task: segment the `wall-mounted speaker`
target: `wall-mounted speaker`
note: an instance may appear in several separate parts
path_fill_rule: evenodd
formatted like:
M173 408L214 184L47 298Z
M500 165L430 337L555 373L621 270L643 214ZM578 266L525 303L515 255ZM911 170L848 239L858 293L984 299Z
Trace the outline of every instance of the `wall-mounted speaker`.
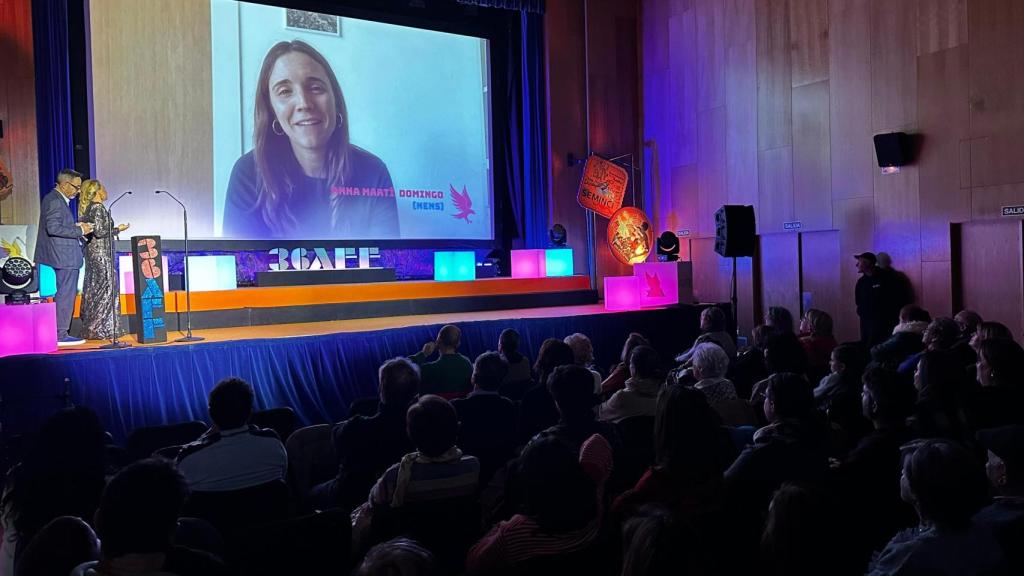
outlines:
M716 237L715 242L715 251L719 254L726 257L746 257L754 255L756 240L755 214L753 206L747 205L723 205L715 214Z
M912 162L912 143L911 138L908 134L901 132L894 132L892 133L878 134L873 137L878 165L883 168L904 166Z

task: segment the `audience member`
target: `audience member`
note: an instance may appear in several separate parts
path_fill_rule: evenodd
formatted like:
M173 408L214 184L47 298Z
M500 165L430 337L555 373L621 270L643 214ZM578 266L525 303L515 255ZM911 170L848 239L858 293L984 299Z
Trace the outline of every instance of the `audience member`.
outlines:
M614 393L611 398L600 406L599 417L602 421L616 422L635 416L654 416L658 394L664 386L664 377L660 369L660 360L656 351L648 346L639 346L633 350L630 359L631 378L626 381L625 388Z
M724 501L722 472L732 460L734 452L727 434L719 425L717 417L702 393L687 387L675 385L666 387L659 397L655 426L655 463L632 488L617 498L613 506L614 517L624 522L645 505L654 504L667 507L679 522L693 529L694 554L705 569L703 573L729 572L725 551L727 538L723 511Z
M806 368L806 357L802 346L793 332L783 332L773 329L766 341L764 354L766 367L770 375L785 373L790 373L805 376ZM755 384L752 390L750 398L751 403L756 406L763 404L764 398L764 391L768 381L765 379Z
M600 531L604 485L612 469L612 450L605 439L595 434L585 441L578 451L554 436L542 434L529 443L521 458L521 474L524 487L524 511L499 523L471 549L467 557L466 566L471 573L488 574L511 570L534 558L553 558L587 550L597 539Z
M465 503L472 501L475 507L471 520L477 524L479 516L479 506L476 499L479 491L479 461L474 457L465 454L456 446L459 424L455 410L447 400L435 395L424 395L409 407L407 414L407 431L417 450L404 456L381 476L370 492L368 501L354 512L353 539L357 548L378 538L392 538L403 523L400 519L407 508L431 505L434 513L425 521L434 527L418 525L422 531L415 536L420 539L431 538L436 546L447 537L453 541L444 543L445 549L458 548L459 543L473 527L457 525L464 520ZM437 513L437 508L449 508L452 516ZM464 547L458 551L460 565ZM447 533L458 529L459 535ZM447 565L453 560L446 555ZM432 549L436 554L441 550Z
M339 464L338 474L335 478L314 488L314 499L321 508L340 507L349 511L364 502L370 489L387 468L414 448L406 432L406 414L409 406L416 398L419 391L420 377L419 368L408 359L394 358L383 363L378 370L380 404L377 413L372 416L355 416L334 426L332 430L332 441Z
M413 540L402 537L378 544L369 550L360 565L355 572L355 576L434 576L439 574L433 554L421 545Z
M434 394L450 399L462 396L471 390L472 361L458 352L461 339L461 331L457 326L449 324L442 327L434 341L425 343L420 351L409 358L420 367L421 377L420 392L426 394ZM431 362L426 361L437 351L438 359Z
M864 372L861 400L863 416L872 424L873 430L863 437L841 462L836 462L834 467L837 495L840 500L846 503L846 513L850 520L850 537L856 553L862 562L866 564L871 552L881 549L893 534L913 524L915 518L913 509L900 499L897 488L902 471L901 446L912 438L906 423L914 402L915 394L911 385L898 378L894 371L876 366Z
M845 566L837 556L834 550L842 540L835 537L830 504L825 493L814 486L787 482L776 491L769 506L767 518L761 540L761 570L766 574L793 576L828 574L851 573L849 566Z
M633 348L642 345L650 346L649 341L642 335L634 332L629 334L624 344L620 358L620 362L611 369L608 377L602 382L600 392L602 396L609 395L625 387L625 382L630 376L629 363Z
M548 380L556 367L575 364L572 349L562 341L554 338L549 338L542 343L534 368L538 378L537 383L527 391L521 402L518 429L519 439L523 445L537 433L558 422L559 414L548 388ZM587 370L592 382L593 377Z
M499 393L513 401L519 401L525 392L532 384L532 369L529 359L520 352L520 334L515 330L510 328L502 331L499 337L498 351L508 364L508 371Z
M919 517L919 525L896 535L872 562L868 573L872 575L920 574L937 575L975 575L1001 573L1004 562L1000 547L989 530L970 525L971 519L986 503L987 489L982 467L972 454L958 444L944 440L929 440L921 443L905 458L900 486L902 498L914 507Z
M201 492L233 491L277 481L284 481L287 469L287 455L283 444L274 431L249 425L253 409L254 394L251 385L237 377L220 381L209 394L208 409L213 426L196 441L183 447L177 457L178 470L184 475L190 490Z
M1010 340L1014 340L1013 335L1009 328L1000 322L990 321L984 321L979 323L975 332L969 342L970 346L976 350L981 343L987 340L997 339Z
M723 350L715 344L704 343L697 346L693 356L693 375L697 381L694 387L706 396L709 404L718 414L724 423L731 426L739 426L750 425L754 423L748 404L739 398L731 381L725 378L730 360Z
M752 330L750 347L744 350L738 354L735 362L730 365L729 378L732 382L738 396L742 399L749 399L755 384L770 376L765 361L765 351L767 343L773 332L773 328L763 323Z
M81 518L70 516L62 516L51 521L39 531L19 557L14 576L37 576L68 575L79 565L90 562L94 562L99 559L99 541L91 527Z
M780 306L770 306L764 317L765 324L778 333L793 334L795 331L795 325L793 317L791 313L787 308Z
M100 561L80 566L75 571L85 576L144 576L167 573L182 576L224 575L230 572L220 560L209 554L174 545L173 538L178 518L188 493L185 479L168 460L141 460L126 467L111 479L105 489L95 517L96 532L101 542Z
M593 347L590 339L585 335L581 333L574 333L564 338L565 344L569 345L573 352L575 363L588 369L592 372L595 380L595 393L599 393L601 384L603 377L597 369L594 363Z
M977 385L969 386L965 406L968 422L972 429L994 428L1011 424L1024 424L1024 348L1012 340L997 339L984 341L978 346L976 369Z
M9 576L14 573L16 550L25 545L48 523L58 517L68 515L91 520L98 505L104 485L105 454L105 437L102 425L94 412L86 407L74 407L59 411L44 422L36 440L24 461L8 471L0 514L3 540L0 549L0 575Z
M843 344L835 348L830 356L830 374L824 377L813 391L815 401L819 409L827 410L832 400L845 393L859 396L860 385L865 366L863 349L859 345L853 344Z
M586 386L586 377L589 372L574 365L564 365L555 369L548 381L548 387L558 413L558 423L545 430L546 434L555 436L570 446L578 449L586 439L595 434L601 435L614 448L618 447L614 429L609 424L598 421L594 410L597 400L591 389Z
M916 437L962 439L965 434L967 425L965 412L963 407L964 391L964 377L958 362L947 351L929 350L921 356L914 374L914 385L918 392L917 400L910 421Z
M805 313L800 326L800 341L803 346L807 360L807 375L813 383L829 373L830 356L832 351L838 344L833 334L833 320L831 316L822 310L811 308Z
M953 350L962 360L965 365L973 364L977 360L975 352L970 345L970 340L976 332L978 326L983 320L979 314L970 310L962 310L955 315L954 319L959 329L959 336L956 344L954 345Z
M768 425L755 432L752 445L745 448L725 473L725 481L732 497L743 502L745 510L756 513L766 508L774 492L785 481L821 482L827 468L827 460L822 429L814 412L814 399L810 385L802 376L790 373L777 373L768 378L763 406Z
M1024 525L1024 426L1014 425L999 428L982 430L977 433L977 440L987 451L986 473L996 496L992 503L975 515L974 522L992 530L1001 545L1008 562L1008 574L1024 574Z
M472 378L474 390L468 397L452 401L460 423L458 445L464 453L476 457L480 463L480 482L485 485L497 469L503 465L512 457L516 442L516 427L515 406L510 400L499 395L498 390L508 371L508 364L498 352L487 352L477 357Z
M717 307L708 307L703 310L700 316L700 329L702 333L696 340L693 347L676 357L676 361L684 364L689 362L697 345L707 342L716 344L722 348L730 358L736 358L736 346L733 338L727 330L727 319L723 310Z
M926 351L942 351L953 360L957 359L950 351L956 343L960 330L951 318L941 317L933 320L928 326L922 336L924 351L911 355L899 365L899 372L907 374L912 373L916 367L919 360ZM963 366L956 370L962 374Z
M680 574L704 574L694 560L697 546L691 544L694 540L693 530L677 520L669 510L661 506L649 505L643 507L623 524L622 531L623 564L621 576L674 576Z
M924 349L923 336L925 331L932 320L928 312L915 305L906 305L900 311L899 318L900 322L894 329L891 337L871 348L872 361L890 368L895 369L910 356L919 353Z

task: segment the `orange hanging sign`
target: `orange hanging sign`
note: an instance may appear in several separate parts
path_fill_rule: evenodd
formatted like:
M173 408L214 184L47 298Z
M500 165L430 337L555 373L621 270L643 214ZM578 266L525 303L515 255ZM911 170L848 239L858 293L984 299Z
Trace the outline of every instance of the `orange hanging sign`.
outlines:
M596 155L591 155L586 162L578 193L578 201L581 206L609 219L622 205L628 181L628 173L624 168Z

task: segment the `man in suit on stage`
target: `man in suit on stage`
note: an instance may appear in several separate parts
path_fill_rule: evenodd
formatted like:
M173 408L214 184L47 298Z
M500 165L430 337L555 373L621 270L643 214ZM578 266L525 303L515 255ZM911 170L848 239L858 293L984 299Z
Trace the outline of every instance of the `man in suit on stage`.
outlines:
M68 332L71 323L77 290L79 271L83 263L82 244L84 237L92 232L92 224L77 222L69 203L80 191L82 183L82 174L70 169L64 169L58 174L55 188L41 199L39 225L34 257L36 264L46 264L55 270L57 289L55 300L57 311L57 334L58 346L71 346L86 343L83 339L70 336Z

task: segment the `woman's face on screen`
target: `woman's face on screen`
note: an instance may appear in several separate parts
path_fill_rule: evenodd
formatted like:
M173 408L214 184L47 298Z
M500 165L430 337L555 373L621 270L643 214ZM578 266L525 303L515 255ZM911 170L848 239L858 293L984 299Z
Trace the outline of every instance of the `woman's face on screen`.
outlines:
M293 146L317 150L325 148L337 124L336 105L328 74L322 66L303 52L290 52L277 59L269 77L269 87L270 101L278 123Z

